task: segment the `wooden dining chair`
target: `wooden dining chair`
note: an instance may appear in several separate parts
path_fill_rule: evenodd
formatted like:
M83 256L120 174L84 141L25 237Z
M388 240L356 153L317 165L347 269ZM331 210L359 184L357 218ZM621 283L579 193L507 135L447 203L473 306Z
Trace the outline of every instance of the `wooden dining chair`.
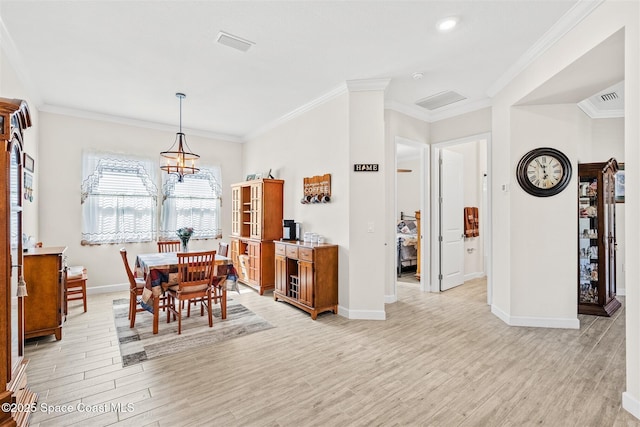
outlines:
M64 312L66 316L68 313L68 301L82 300L83 304L84 312L87 312L87 296L86 283L88 278L87 273L87 269L82 266L68 266L64 269L65 299L65 305Z
M129 306L129 311L130 327L133 328L135 324L136 312L145 311L144 308L138 306L137 298L142 295L144 289L146 284L144 279L135 277L129 265L127 257L127 252L125 248L121 248L120 253L123 261L130 285Z
M212 304L212 283L214 279L215 267L215 257L216 251L206 251L203 252L178 253L178 283L167 290L167 323L171 322L171 316L178 319L178 334L181 334L183 301L187 301L188 311L190 315L191 301L201 301L201 316L203 316L206 308L209 323L209 327L213 327Z
M228 256L228 252L229 244L221 241L220 243L219 241L219 245L217 253L218 255L226 257Z
M165 252L179 252L181 247L181 242L179 241L159 241L157 242L158 248L158 252L164 253Z

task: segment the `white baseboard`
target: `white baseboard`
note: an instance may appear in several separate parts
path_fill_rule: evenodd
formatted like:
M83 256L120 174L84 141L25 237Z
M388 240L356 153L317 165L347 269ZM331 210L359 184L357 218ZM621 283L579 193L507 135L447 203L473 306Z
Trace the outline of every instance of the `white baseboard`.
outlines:
M537 327L544 328L576 329L580 329L580 324L578 318L542 318L518 316L511 316L506 313L494 305L491 305L491 312L507 324L511 326Z
M627 392L623 392L622 397L622 407L636 418L640 419L640 401L631 395Z
M625 296L626 295L625 288L617 288L616 291L616 295L623 296Z
M98 286L87 286L87 295L100 294L127 291L129 288L129 283L121 283L123 284L118 284Z
M385 295L384 300L385 298L385 304L388 304L397 302L397 295L393 295L393 294L391 295Z
M474 273L465 274L464 277L464 281L467 281L479 278L485 277L487 275L483 272L476 272Z
M342 306L338 306L338 314L349 319L356 320L386 320L386 314L384 310L380 311L366 310L350 310Z

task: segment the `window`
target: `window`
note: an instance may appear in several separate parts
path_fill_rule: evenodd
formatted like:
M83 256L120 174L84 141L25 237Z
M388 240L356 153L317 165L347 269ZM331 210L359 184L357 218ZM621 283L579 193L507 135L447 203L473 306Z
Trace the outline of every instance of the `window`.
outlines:
M82 244L87 245L111 243L140 242L156 240L157 197L158 191L155 183L155 163L151 160L111 154L85 153L83 157L83 178L81 202L83 211Z
M202 167L197 174L184 176L183 182L178 182L177 175L165 175L163 188L162 217L160 231L160 239L177 239L176 230L183 227L194 227L193 239L221 238L220 217L221 181L219 167Z

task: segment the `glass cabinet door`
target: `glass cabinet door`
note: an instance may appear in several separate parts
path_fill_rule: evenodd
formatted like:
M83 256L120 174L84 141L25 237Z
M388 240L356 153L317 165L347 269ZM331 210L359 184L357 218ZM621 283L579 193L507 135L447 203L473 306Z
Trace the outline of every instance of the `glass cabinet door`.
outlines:
M612 170L608 170L603 175L603 209L604 217L602 238L606 239L605 244L607 253L601 255L606 266L607 278L605 289L605 303L617 294L615 286L616 282L615 249L616 244L615 231L615 176Z
M21 338L19 334L23 330L20 326L19 307L19 299L17 295L18 282L18 278L22 273L22 243L21 239L22 229L21 182L21 154L17 144L15 144L11 151L9 180L10 202L10 236L11 258L11 286L10 290L11 306L11 356L12 370L16 370L16 365L21 361L20 357L22 352Z
M579 181L579 270L579 303L598 303L599 294L598 289L598 231L598 193L599 189L598 181L598 177L594 175L588 176L580 176Z
M579 164L578 211L578 249L579 253L578 278L578 313L583 314L610 316L622 305L616 298L616 283L615 248L616 244L615 229L615 174L618 169L617 161L611 158L608 162L584 164Z

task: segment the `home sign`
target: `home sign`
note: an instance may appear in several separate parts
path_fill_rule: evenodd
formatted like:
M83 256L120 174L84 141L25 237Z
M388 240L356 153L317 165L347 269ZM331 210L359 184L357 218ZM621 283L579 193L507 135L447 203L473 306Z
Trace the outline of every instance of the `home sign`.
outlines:
M364 171L373 172L378 172L379 170L379 164L354 164L354 171L357 172L366 172Z

